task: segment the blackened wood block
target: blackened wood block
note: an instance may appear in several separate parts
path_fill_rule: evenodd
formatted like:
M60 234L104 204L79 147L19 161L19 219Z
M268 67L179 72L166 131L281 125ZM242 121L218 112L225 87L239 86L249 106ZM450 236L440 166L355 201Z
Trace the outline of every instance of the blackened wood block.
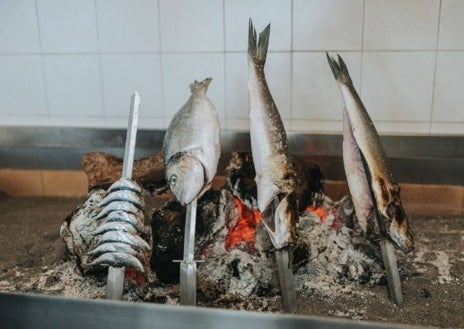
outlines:
M102 152L89 152L84 155L81 161L82 168L88 179L89 190L97 187L107 189L112 183L121 178L123 163L122 159L110 154ZM166 185L164 173L163 155L162 151L153 155L139 159L134 161L132 178L146 189L150 191L154 191L160 189Z

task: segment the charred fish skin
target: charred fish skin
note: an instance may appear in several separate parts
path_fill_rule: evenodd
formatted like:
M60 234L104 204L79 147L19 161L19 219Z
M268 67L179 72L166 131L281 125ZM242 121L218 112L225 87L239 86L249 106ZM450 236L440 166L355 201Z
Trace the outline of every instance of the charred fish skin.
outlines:
M370 182L370 188L374 197L374 202L382 221L386 222L385 228L379 227L385 230L384 234L388 234L396 246L406 253L414 250L414 241L408 219L401 202L399 185L394 180L390 169L387 162L387 158L376 129L367 111L354 87L346 65L340 55L338 55L338 62L326 53L329 65L341 91L353 137L360 151L362 158L366 165L366 173Z
M263 212L270 207L273 201L277 198L280 202L279 206L275 208L276 227L274 233L267 227L276 248L284 248L296 240L296 227L298 220L295 209L298 209L296 197L292 197L295 191L295 182L296 176L291 161L288 156L288 147L287 138L283 123L268 86L265 75L264 70L269 42L270 30L270 24L258 35L250 18L249 25L248 56L248 68L249 76L248 81L250 132L251 145L255 169L259 210ZM284 222L286 227L280 227Z
M214 105L206 94L212 79L207 78L200 82L195 80L190 86L191 96L179 111L175 114L166 131L163 142L164 158L164 163L166 170L166 179L177 199L183 204L189 204L194 197L200 196L209 188L216 173L220 155L220 126L217 112Z

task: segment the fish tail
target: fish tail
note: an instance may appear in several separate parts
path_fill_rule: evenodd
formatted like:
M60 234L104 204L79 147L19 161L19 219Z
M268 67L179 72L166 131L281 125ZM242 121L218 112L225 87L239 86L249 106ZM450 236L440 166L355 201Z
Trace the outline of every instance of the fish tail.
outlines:
M249 27L248 50L248 57L252 59L254 63L259 65L264 66L266 59L269 41L270 33L270 24L268 24L264 30L260 33L259 38L250 17L249 23Z
M336 80L344 84L348 85L352 85L352 81L350 76L346 65L341 56L337 54L338 60L338 62L333 58L326 52L327 59L330 67Z
M204 79L204 80L200 82L196 80L191 84L190 85L190 90L192 93L196 93L200 91L202 91L205 93L206 93L210 84L212 80L211 76Z

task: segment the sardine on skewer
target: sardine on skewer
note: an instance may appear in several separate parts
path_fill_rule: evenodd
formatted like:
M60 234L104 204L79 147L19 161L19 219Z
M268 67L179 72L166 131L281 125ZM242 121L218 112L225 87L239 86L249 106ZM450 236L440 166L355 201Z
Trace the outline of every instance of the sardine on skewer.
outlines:
M339 86L345 104L344 127L344 149L345 167L350 169L347 173L349 184L355 175L356 183L350 183L350 191L354 194L353 199L358 216L362 213L364 217L372 216L372 211L376 211L383 225L379 229L381 234L388 235L397 247L407 253L414 249L414 240L412 235L408 217L403 208L400 196L400 186L394 181L392 173L388 165L387 158L376 129L368 113L354 87L347 68L342 58L338 55L338 63L327 54L328 61ZM370 189L372 202L366 201L366 193ZM367 217L360 220L365 222ZM359 187L364 184L369 186ZM370 207L375 210L368 209Z
M298 220L298 209L295 184L296 176L292 163L288 156L288 147L286 133L280 115L271 95L264 72L264 68L269 43L270 29L270 24L258 36L250 18L249 26L248 47L248 90L251 146L256 174L257 194L258 207L263 214L263 223L276 250L276 259L278 264L284 308L285 312L295 312L297 308L296 294L292 269L288 254L288 247L294 243L296 238L296 227Z

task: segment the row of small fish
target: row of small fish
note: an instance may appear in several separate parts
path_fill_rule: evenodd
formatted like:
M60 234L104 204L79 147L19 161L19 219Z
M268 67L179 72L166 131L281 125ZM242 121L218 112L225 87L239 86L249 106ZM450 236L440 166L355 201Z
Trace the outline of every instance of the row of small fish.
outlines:
M88 253L95 258L90 264L92 266L101 266L130 267L144 273L144 264L146 257L144 253L150 250L150 245L139 236L144 234L144 200L141 187L133 181L126 179L120 179L111 185L107 192L106 196L97 206L102 209L94 219L103 221L93 233L100 238L97 247Z

